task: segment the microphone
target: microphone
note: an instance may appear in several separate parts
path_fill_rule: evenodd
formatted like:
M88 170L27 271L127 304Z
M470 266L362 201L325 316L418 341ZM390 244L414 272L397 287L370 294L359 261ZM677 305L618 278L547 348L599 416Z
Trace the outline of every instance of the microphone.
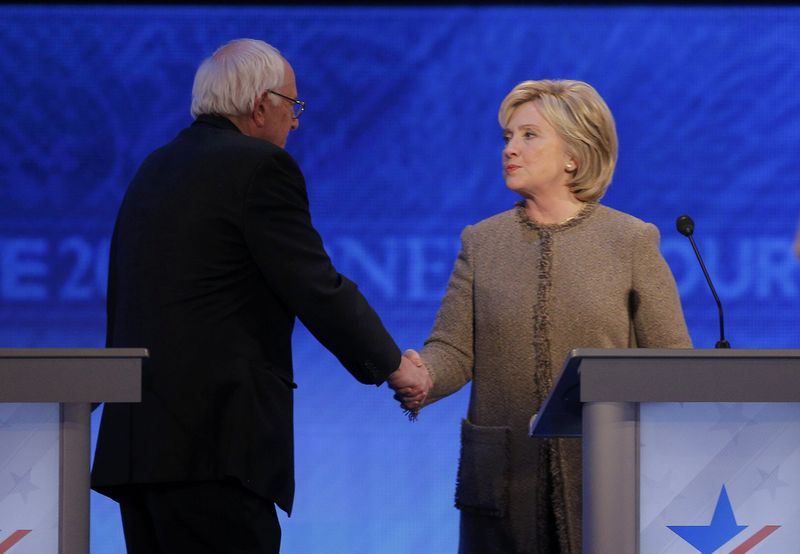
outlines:
M720 340L716 343L715 348L731 348L729 342L725 339L724 332L724 321L722 304L717 294L699 251L693 238L694 226L694 221L687 215L680 215L676 221L676 226L678 231L689 239L718 307L720 327Z

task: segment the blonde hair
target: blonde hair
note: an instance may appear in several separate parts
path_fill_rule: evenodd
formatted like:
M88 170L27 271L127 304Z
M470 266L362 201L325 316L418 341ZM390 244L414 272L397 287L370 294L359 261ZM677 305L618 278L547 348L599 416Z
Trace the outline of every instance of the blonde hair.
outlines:
M573 80L529 80L517 84L501 103L498 116L501 127L506 127L515 109L528 102L534 102L544 118L556 131L564 141L568 152L576 162L577 168L571 175L568 185L573 194L581 201L597 201L604 195L612 179L617 160L618 148L614 119L606 103L593 87L585 82Z

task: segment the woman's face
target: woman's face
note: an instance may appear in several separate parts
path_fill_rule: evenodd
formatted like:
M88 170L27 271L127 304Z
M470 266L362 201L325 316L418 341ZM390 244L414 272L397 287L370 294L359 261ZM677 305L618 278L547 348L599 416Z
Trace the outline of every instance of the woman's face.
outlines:
M566 150L566 145L553 127L544 119L535 103L526 101L514 110L503 134L506 145L502 152L504 177L508 188L524 196L540 194L555 190L554 187L562 187L567 185L569 178L569 166L574 163Z

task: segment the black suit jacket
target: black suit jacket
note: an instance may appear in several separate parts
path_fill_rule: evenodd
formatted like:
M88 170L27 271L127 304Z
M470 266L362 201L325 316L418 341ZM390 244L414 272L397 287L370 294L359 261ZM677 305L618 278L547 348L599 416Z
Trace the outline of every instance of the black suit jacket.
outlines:
M362 383L380 384L399 365L400 351L354 283L335 271L311 222L304 179L295 161L284 150L268 142L245 136L225 117L202 116L167 145L149 155L129 186L118 215L111 244L107 309L107 347L147 347L151 356L144 362L141 404L105 404L92 472L92 487L114 499L127 487L135 484L233 478L289 513L294 493L293 456L293 378L291 338L295 317Z

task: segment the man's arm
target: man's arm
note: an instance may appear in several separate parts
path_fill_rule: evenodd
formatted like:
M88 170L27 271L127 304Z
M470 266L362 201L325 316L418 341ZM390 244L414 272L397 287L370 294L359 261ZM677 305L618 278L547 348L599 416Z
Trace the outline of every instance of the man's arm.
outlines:
M312 225L304 179L297 165L287 153L281 151L266 160L255 174L248 189L244 209L244 233L246 242L268 285L299 318L314 336L361 382L379 384L402 365L400 351L375 312L353 282L337 272L324 249L321 237Z

